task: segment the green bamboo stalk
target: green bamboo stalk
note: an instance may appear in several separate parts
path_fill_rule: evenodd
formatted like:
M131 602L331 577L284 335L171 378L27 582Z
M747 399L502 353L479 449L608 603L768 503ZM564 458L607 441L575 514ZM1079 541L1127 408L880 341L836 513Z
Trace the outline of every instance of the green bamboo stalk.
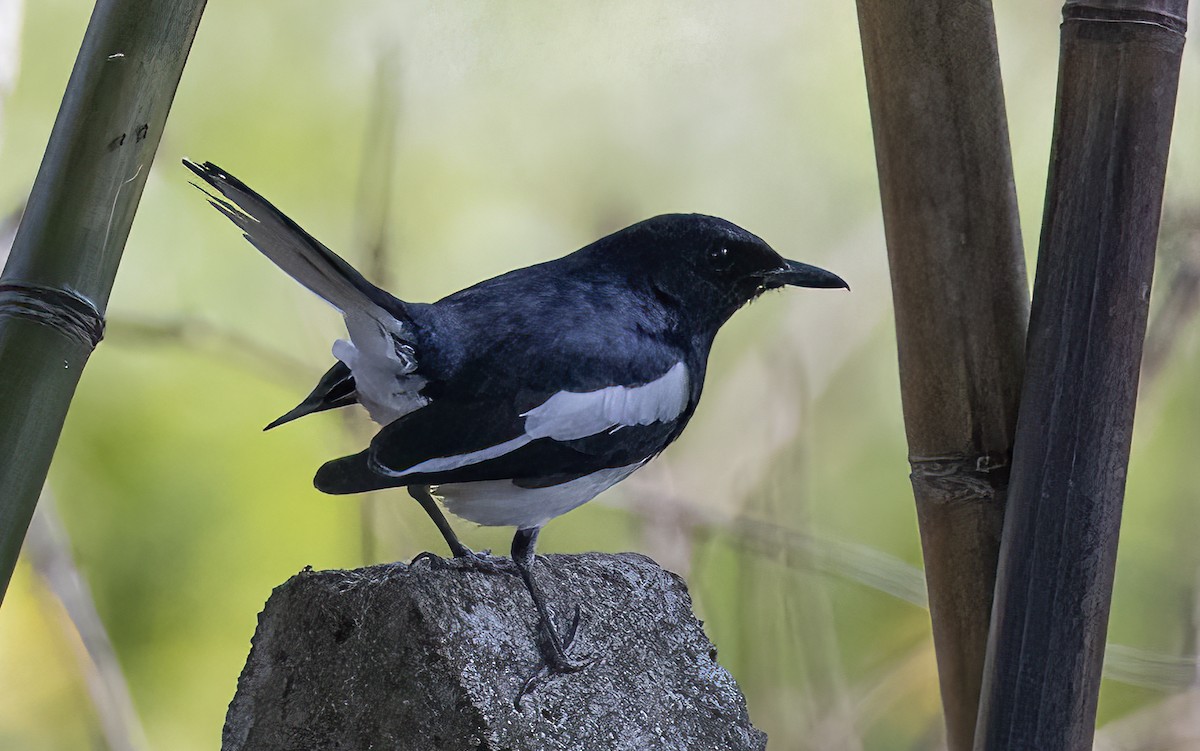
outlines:
M1020 749L1088 750L1092 744L1146 319L1186 22L1187 0L1070 0L1064 5L1055 125L1028 340L1027 372L1022 394L976 743L980 751Z
M1028 296L991 0L858 0L858 13L879 176L895 312L902 400L949 750L962 751L972 748L1023 366Z
M8 262L0 279L0 599L6 590L83 366L103 333L104 313L126 239L206 0L99 0L95 6Z

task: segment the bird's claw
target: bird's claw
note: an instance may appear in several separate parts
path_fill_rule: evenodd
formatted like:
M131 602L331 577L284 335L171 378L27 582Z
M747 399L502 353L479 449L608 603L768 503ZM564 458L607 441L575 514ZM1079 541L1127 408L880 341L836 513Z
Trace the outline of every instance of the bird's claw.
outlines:
M473 552L466 556L456 558L456 560L462 561L471 569L489 574L495 574L506 573L511 567L511 562L501 557L491 555L489 550L485 550L478 553Z
M516 708L520 709L523 698L534 691L540 683L554 675L566 674L578 672L590 666L596 661L596 657L590 655L578 661L572 660L565 654L574 641L581 618L581 607L577 604L570 624L561 640L552 632L544 633L542 656L532 674L524 682L514 702Z
M595 658L589 657L577 662L571 660L567 657L566 652L572 644L575 638L581 618L581 610L580 605L576 604L571 623L561 641L552 640L552 647L549 653L547 662L554 673L568 673L577 672L592 664Z
M432 570L442 571L451 569L458 570L468 569L490 574L505 573L507 560L490 554L490 550L475 552L464 546L454 552L453 558L443 558L432 552L426 551L419 554L411 560L410 565L414 565L421 561L427 562Z
M449 561L430 551L424 551L413 557L408 565L414 566L423 561L427 563L431 570L445 570L450 568Z
M456 566L450 562L455 558L443 558L439 555L431 551L424 551L426 552L414 555L413 560L408 561L408 566L414 566L424 560L430 567L430 571L448 571Z

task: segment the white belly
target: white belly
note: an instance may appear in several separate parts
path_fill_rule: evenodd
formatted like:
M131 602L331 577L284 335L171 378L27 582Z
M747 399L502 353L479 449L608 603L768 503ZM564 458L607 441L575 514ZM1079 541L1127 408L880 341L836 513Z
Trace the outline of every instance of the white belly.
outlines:
M550 520L579 506L630 475L644 463L639 462L622 467L606 469L554 486L535 488L521 488L509 480L502 480L447 484L434 487L434 493L441 498L449 511L459 517L486 526L515 526L521 528L540 527Z

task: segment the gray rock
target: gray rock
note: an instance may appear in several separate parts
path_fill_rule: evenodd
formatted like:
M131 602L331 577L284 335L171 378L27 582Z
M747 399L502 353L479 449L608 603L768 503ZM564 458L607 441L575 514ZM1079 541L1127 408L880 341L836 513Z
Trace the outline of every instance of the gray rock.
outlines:
M583 615L570 653L575 660L591 654L596 660L580 672L547 678L515 704L523 685L540 661L535 641L536 611L516 574L481 572L459 562L380 565L352 571L303 571L273 591L262 614L224 726L222 751L431 750L682 749L765 749L766 736L750 725L744 700L731 676L716 661L716 651L693 614L685 583L644 556L589 554L541 558L535 570L560 630L569 623L576 603Z

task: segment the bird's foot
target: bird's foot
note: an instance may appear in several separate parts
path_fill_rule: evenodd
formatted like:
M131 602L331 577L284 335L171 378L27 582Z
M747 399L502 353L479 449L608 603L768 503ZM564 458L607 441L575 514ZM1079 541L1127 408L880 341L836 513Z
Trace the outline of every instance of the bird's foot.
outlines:
M571 623L561 640L553 629L553 625L546 621L539 621L539 628L542 656L534 671L524 682L515 700L515 705L519 710L523 698L533 692L542 682L555 675L579 672L594 663L596 658L590 655L578 661L572 659L566 654L574 641L581 618L580 606L576 605Z
M451 568L450 561L439 556L431 551L425 551L413 557L408 565L415 566L420 562L424 561L431 569L440 571Z
M446 559L428 551L420 553L411 560L410 565L414 565L421 561L427 562L431 569L440 571L447 570L472 570L491 574L506 573L513 566L508 559L491 555L490 550L476 552L460 545L454 552L452 558Z
M573 643L581 620L581 607L577 604L574 610L572 621L561 640L556 634L551 623L547 622L543 624L543 635L547 648L543 647L543 655L549 669L555 673L571 673L580 671L590 665L594 660L590 656L580 661L572 661L567 655L567 651Z

